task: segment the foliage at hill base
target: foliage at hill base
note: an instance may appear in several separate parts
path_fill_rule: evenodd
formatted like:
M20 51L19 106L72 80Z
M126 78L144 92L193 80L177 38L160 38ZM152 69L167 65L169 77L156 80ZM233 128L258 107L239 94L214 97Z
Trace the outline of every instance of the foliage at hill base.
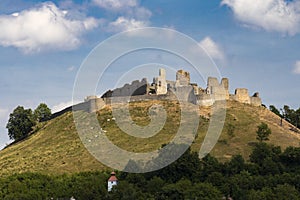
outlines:
M197 154L189 149L175 162L168 166L160 170L143 174L138 174L119 172L117 173L118 181L118 185L113 187L112 192L107 192L107 180L110 176L108 172L83 172L70 175L46 175L38 173L29 173L17 174L0 178L0 199L10 200L11 199L69 199L73 197L78 200L83 199L150 199L200 199L215 200L225 198L230 198L238 200L266 199L269 200L295 200L300 199L300 148L288 147L283 153L280 147L261 142L256 143L250 156L250 162L246 162L240 154L233 157L228 161L224 163L220 162L214 157L209 155L199 161Z

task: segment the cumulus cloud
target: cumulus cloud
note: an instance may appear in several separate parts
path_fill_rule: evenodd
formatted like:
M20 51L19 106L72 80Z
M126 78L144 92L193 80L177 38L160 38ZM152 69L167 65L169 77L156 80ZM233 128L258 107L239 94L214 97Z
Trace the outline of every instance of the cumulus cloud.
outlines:
M206 37L201 41L199 42L201 43L199 43L201 47L205 49L208 54L214 59L223 60L225 59L225 56L223 52L217 43L213 41L210 37Z
M294 66L294 68L293 73L298 74L300 74L300 61L297 61Z
M118 17L115 21L109 23L108 26L108 31L115 32L117 32L129 30L133 29L140 28L144 27L148 25L148 23L144 21L140 21L133 19L134 18L128 19L127 18L120 16L122 17Z
M93 4L94 3L100 7L104 8L108 10L119 11L130 8L138 6L138 4L137 0L93 0Z
M139 28L146 26L150 24L149 20L152 14L151 11L146 8L141 6L137 0L93 0L93 3L98 6L113 13L118 14L117 18L113 21L108 23L107 25L107 29L106 30L110 32L116 32Z
M10 46L16 47L26 53L38 52L46 49L65 50L71 50L76 48L81 44L81 40L80 36L86 32L97 27L99 22L97 19L90 17L83 17L79 19L73 19L68 15L68 11L60 9L52 2L41 3L36 7L21 11L20 13L14 13L10 15L0 15L0 45L5 47Z
M76 66L70 66L66 69L70 72L74 71L75 67Z
M284 0L222 0L221 5L225 5L231 8L236 18L247 26L264 29L267 31L275 31L280 32L284 34L294 35L300 32L300 1L296 0L288 2Z

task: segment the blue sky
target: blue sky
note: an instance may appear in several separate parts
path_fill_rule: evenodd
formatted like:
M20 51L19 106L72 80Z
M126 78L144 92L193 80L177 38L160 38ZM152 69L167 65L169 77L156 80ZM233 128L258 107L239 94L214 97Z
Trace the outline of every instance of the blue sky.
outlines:
M52 110L56 111L71 103L73 86L79 67L88 54L99 43L111 36L122 31L150 26L170 28L181 32L191 37L204 47L217 64L222 76L229 78L231 94L238 87L248 87L250 95L258 90L265 105L275 104L278 108L286 104L294 108L300 107L299 101L300 97L300 1L268 0L191 0L187 1L179 0L78 0L52 1L24 0L1 0L0 5L0 121L0 147L9 142L5 128L9 113L19 105L33 109L41 102L45 102ZM107 89L113 86L106 84Z

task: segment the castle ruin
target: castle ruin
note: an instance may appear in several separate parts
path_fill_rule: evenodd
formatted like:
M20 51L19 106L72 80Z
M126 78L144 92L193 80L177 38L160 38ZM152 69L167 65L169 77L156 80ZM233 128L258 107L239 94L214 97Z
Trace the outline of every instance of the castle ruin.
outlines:
M126 84L122 87L107 91L99 98L96 96L88 96L83 104L77 104L82 107L84 105L86 111L93 112L112 102L113 98L115 103L119 101L122 102L127 101L130 96L130 101L153 100L161 100L165 99L185 101L202 106L212 106L216 101L225 100L230 100L255 106L260 106L262 103L258 93L256 92L253 96L249 96L248 89L244 88L237 88L234 94L229 94L229 80L223 77L220 83L216 77L208 77L206 88L201 88L195 83L190 83L190 73L183 70L178 70L176 74L176 80L174 81L166 80L166 73L165 69L159 69L159 76L154 78L151 84L144 77L141 81L135 80L130 84ZM76 104L75 106L75 110L83 110L80 108L76 109Z

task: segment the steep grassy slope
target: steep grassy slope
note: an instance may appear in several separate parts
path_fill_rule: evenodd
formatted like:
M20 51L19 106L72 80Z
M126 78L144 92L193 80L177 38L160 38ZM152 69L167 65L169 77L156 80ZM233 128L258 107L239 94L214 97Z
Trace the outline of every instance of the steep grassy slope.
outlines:
M82 171L99 170L106 170L107 168L90 155L81 142L76 131L72 113L68 112L60 116L47 122L38 125L35 132L30 137L25 140L10 146L0 152L0 175L29 171L52 174L71 173ZM251 147L256 140L256 130L258 125L262 122L266 122L272 130L269 143L281 146L284 148L288 146L298 146L300 142L300 138L298 134L290 130L292 126L286 122L280 127L280 118L275 115L265 108L261 107L255 107L230 101L227 105L227 109L225 125L221 136L217 144L211 153L222 160L228 159L233 155L240 154L247 158L251 150ZM180 112L179 106L177 102L157 101L150 102L135 102L130 105L130 113L135 123L139 125L147 125L150 121L148 114L148 108L154 104L160 104L167 110L167 121L163 129L156 135L147 139L137 138L127 135L120 130L113 120L106 120L113 118L110 106L106 107L97 113L98 119L101 125L107 132L106 134L111 141L118 146L123 149L134 152L147 152L158 148L172 140L179 126ZM201 144L206 133L209 122L209 108L201 108L198 112L205 116L200 118L197 137L192 145L192 150L199 151ZM82 113L83 116L88 114Z
M212 154L221 160L225 160L236 154L240 154L247 159L255 142L257 142L256 138L256 134L257 126L262 122L267 123L272 132L270 136L270 140L267 142L275 145L280 146L284 149L288 146L299 146L300 142L300 135L290 130L294 127L290 124L284 120L282 127L280 124L281 119L276 115L267 109L263 107L254 107L250 105L243 104L231 101L227 102L227 109L225 125L223 129L222 133L217 144L213 150ZM200 145L200 140L203 138L197 138L196 143L193 147L194 150L199 149ZM234 128L234 136L230 135L228 130L230 126Z
M92 157L86 150L82 144L77 134L75 126L73 122L73 116L71 112L68 112L63 115L43 124L39 124L40 129L35 133L25 140L12 145L4 149L0 153L0 174L15 173L19 173L27 171L31 171L54 174L59 173L70 173L88 170L99 170L104 169L104 166Z

